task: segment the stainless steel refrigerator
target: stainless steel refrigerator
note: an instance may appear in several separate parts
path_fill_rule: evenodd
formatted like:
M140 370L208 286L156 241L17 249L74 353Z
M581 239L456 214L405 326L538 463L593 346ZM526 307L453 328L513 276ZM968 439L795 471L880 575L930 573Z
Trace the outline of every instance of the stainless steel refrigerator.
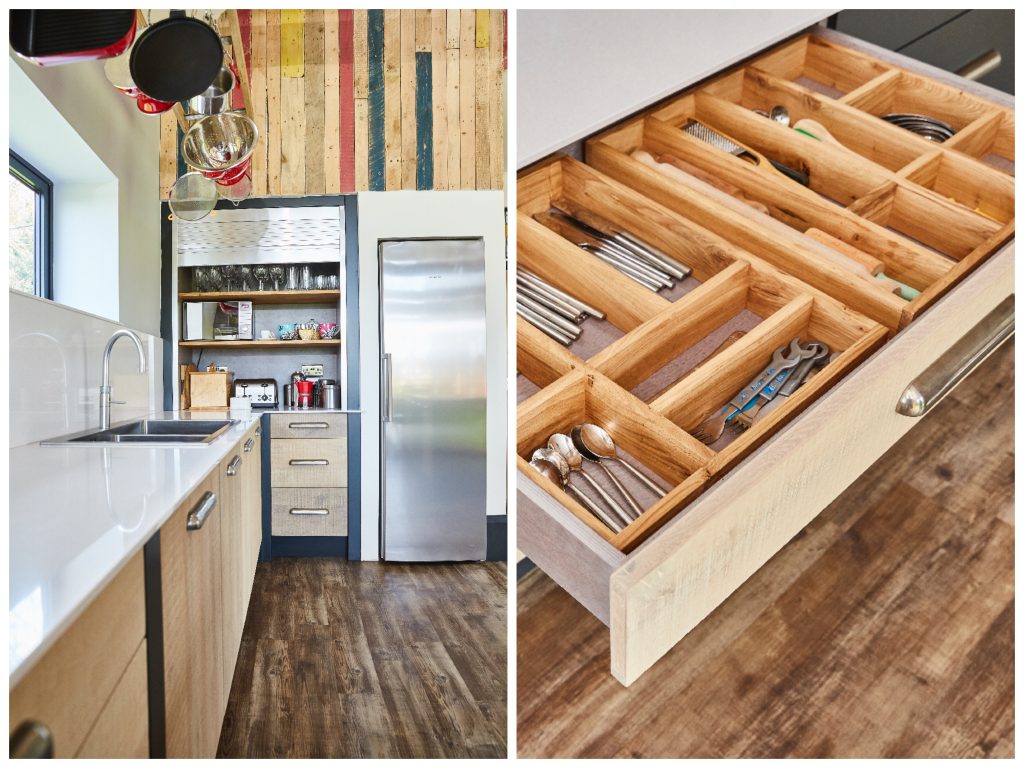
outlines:
M486 338L484 249L482 239L383 240L379 245L381 362L381 557L389 561L456 561L483 560L486 555Z

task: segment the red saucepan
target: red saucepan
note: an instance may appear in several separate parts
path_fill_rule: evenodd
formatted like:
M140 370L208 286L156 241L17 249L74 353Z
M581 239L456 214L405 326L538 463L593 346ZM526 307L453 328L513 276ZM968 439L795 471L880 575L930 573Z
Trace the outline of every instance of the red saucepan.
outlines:
M43 66L106 58L118 55L125 51L135 38L136 26L136 10L11 10L9 14L9 38L12 49L21 56Z

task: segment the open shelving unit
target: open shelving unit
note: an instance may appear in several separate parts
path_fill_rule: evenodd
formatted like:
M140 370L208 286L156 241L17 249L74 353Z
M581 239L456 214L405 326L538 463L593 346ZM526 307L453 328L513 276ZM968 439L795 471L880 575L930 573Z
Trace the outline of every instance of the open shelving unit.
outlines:
M266 339L255 339L253 340L202 340L180 341L178 346L186 348L256 349L262 348L266 349L285 348L293 349L317 347L331 348L338 347L341 343L339 339L294 340Z
M179 301L250 301L256 304L266 305L287 304L331 304L340 300L340 290L320 290L240 291L201 292L197 291L179 292Z

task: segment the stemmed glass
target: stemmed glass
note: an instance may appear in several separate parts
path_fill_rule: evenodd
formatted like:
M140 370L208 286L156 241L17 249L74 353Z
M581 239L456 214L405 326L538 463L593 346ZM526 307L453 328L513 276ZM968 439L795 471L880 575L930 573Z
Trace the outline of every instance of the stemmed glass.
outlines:
M241 285L241 290L246 291L250 290L252 275L252 268L246 264L239 267L239 274Z
M193 267L193 277L194 289L199 292L204 292L208 290L208 271L206 267Z
M209 267L209 284L212 291L216 292L221 290L223 286L223 279L222 272L220 267Z
M261 291L265 290L264 284L269 278L269 270L266 266L262 266L253 267L253 275L258 282L258 290Z
M235 265L226 265L220 268L225 280L225 288L228 292L232 290L232 280L238 276L239 272L239 267Z
M280 265L274 265L270 267L269 273L273 283L273 287L275 291L280 289L280 285L285 273L284 268Z

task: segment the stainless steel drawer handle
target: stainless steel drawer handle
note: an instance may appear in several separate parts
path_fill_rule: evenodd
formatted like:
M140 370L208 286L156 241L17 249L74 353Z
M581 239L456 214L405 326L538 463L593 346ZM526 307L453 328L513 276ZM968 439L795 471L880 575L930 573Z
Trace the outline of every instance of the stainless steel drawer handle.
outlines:
M979 80L997 69L1002 63L1002 59L1000 51L993 49L980 55L955 71L957 75L966 79L974 81Z
M308 515L325 516L329 514L329 510L325 508L291 508L288 514L295 515Z
M242 463L241 456L235 455L231 462L228 465L226 469L226 474L229 476L233 476L237 475L238 470Z
M217 500L217 496L212 492L206 491L198 503L189 513L187 519L187 530L192 531L201 529L216 506Z
M328 466L329 461L325 459L293 459L289 461L289 465L294 466Z
M255 444L255 438L249 438L246 442L244 446L244 452L248 453L252 450Z
M42 723L34 720L27 720L22 722L10 737L9 754L10 759L50 759L54 757L54 749L52 733L48 727Z
M260 436L262 434L262 430L261 426L257 426L255 433L256 436Z
M325 429L329 428L329 424L326 422L301 422L297 423L289 423L289 428L296 429Z
M907 417L921 417L939 402L1004 342L1014 334L1014 295L1005 299L977 325L938 359L904 390L896 406L896 412Z

